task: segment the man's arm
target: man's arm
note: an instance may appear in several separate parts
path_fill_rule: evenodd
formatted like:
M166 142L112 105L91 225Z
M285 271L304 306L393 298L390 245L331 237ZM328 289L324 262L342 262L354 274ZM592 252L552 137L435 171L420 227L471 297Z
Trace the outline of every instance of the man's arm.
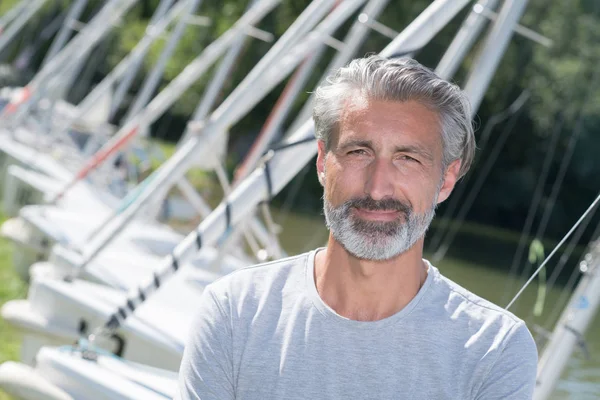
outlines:
M536 345L524 322L520 322L513 327L505 339L504 345L481 386L475 398L477 400L527 400L532 399L536 378L538 357Z
M175 397L176 400L227 400L235 398L235 392L233 383L232 338L230 319L227 315L224 308L220 306L208 285L202 296L198 312L185 348L179 374L178 392Z

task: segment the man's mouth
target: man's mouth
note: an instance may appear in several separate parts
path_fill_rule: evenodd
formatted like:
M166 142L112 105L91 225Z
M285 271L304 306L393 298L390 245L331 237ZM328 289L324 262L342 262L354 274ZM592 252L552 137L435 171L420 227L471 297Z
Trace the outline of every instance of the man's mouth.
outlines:
M366 220L377 221L385 222L394 221L398 219L401 213L399 210L374 210L362 208L354 208L356 215L362 219Z

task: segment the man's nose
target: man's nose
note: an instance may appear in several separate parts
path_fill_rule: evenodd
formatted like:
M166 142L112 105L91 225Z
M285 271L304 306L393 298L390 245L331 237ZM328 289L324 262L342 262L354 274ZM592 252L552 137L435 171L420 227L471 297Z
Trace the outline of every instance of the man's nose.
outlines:
M393 197L394 193L394 187L393 183L394 177L394 167L392 162L381 159L376 159L370 166L367 173L367 179L365 187L365 194L367 194L374 200L381 200L385 198Z

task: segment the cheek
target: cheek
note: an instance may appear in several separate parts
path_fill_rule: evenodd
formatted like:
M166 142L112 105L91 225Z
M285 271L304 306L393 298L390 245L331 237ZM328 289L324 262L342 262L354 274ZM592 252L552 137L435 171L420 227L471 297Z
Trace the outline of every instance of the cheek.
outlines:
M338 205L352 197L360 196L363 191L363 179L361 174L350 168L346 168L338 166L332 166L326 169L324 184L325 195L332 204Z

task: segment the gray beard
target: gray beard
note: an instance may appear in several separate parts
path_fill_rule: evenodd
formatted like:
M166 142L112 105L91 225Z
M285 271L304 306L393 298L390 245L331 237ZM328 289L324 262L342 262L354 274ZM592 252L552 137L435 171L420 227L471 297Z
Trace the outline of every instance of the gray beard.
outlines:
M405 252L424 236L435 214L436 203L423 214L414 213L411 206L397 200L387 199L376 201L370 198L356 199L349 200L337 207L333 207L324 196L324 212L326 224L333 236L342 246L347 251L355 257L361 259L375 261L380 261L392 259ZM352 214L352 208L357 207L373 210L399 210L402 217L394 221L370 221L361 219Z

